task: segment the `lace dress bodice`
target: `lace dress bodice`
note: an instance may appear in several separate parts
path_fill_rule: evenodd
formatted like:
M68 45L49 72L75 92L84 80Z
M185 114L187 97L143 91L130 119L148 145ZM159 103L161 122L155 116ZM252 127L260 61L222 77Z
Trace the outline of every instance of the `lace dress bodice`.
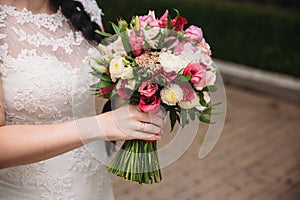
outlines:
M95 81L89 73L91 69L89 64L91 56L98 54L97 49L83 38L82 34L74 29L70 23L62 14L60 10L54 14L33 14L25 9L20 11L11 6L0 5L0 71L4 100L6 125L21 124L41 124L58 123L95 114L95 97L91 94L89 86ZM0 170L0 200L19 200L23 199L38 200L87 200L99 199L109 200L113 198L110 180L106 167L99 162L95 157L107 158L104 142L97 142L97 146L92 143L89 147L85 146L47 160L32 164L9 168ZM93 149L93 155L89 152Z

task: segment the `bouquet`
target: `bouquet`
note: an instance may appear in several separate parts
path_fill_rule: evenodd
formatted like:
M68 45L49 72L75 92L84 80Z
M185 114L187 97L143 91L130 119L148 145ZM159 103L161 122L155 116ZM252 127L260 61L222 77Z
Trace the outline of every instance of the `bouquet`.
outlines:
M184 26L188 21L176 10L177 15L173 18L169 15L168 9L160 18L156 18L153 11L149 11L148 15L133 17L130 23L120 18L117 24L111 23L115 34L97 31L97 33L107 37L99 46L102 56L93 58L95 63L92 67L92 74L100 80L91 86L97 95L109 99L116 97L121 98L125 104L136 104L142 112L157 113L162 108L168 113L172 131L177 121L183 127L188 124L190 120L199 120L207 123L211 123L209 116L216 105L210 105L210 92L215 91L216 69L212 60L210 47L205 41L201 28L193 25L184 30ZM132 141L125 141L121 149L114 158L108 170L113 173L126 179L141 183L159 183L162 179L157 152L157 145L155 141L130 140Z

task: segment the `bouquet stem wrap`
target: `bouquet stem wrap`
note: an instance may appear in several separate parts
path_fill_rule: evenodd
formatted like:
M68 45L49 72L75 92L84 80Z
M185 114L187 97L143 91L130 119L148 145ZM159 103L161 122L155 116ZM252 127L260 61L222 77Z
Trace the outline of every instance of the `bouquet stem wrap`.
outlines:
M111 165L108 169L108 171L116 175L132 181L137 182L140 184L144 183L149 184L156 183L160 183L162 179L161 171L160 169L157 151L157 142L155 141L131 140L124 142L121 148L117 153L113 160L112 159Z

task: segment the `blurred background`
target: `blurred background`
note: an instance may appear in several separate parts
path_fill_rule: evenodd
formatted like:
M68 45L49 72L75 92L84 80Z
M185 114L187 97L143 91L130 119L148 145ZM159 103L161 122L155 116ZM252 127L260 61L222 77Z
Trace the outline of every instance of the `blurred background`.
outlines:
M135 0L128 0L124 1L120 0L98 0L101 7L105 14L103 18L107 31L111 31L111 27L108 22L115 22L119 17L129 20L136 15L146 15L150 9L155 10L157 17L160 17L167 8L174 17L177 14L173 11L173 7L179 10L182 16L186 17L188 21L188 25L194 24L202 28L207 42L211 45L213 52L213 56L217 58L249 65L255 67L287 74L300 77L300 61L299 57L300 53L300 41L299 37L300 33L300 0L196 0L145 0L141 1Z
M186 17L188 22L187 27L193 24L202 27L206 41L210 44L214 58L220 67L221 74L224 80L227 98L227 113L225 125L219 141L211 153L203 159L198 158L199 150L205 136L207 125L203 124L199 129L198 134L193 143L179 160L162 170L163 178L162 183L151 185L140 185L126 181L112 175L113 184L116 200L158 200L162 199L195 200L215 200L219 199L232 200L299 200L300 196L300 60L300 0L142 0L98 0L99 5L105 14L103 20L106 31L112 32L109 22L116 22L118 18L123 18L129 21L134 15L146 15L149 10L155 10L157 18L161 16L167 8L174 17L176 14L174 8L178 9L182 16ZM171 137L167 133L165 138Z

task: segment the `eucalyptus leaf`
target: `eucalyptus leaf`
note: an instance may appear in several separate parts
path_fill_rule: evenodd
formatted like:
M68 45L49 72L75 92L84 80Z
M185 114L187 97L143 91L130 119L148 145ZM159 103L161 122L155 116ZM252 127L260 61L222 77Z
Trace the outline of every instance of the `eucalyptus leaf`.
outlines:
M189 109L188 112L189 116L191 120L195 120L195 110L193 109Z
M207 85L207 90L210 92L216 92L217 90L217 86L215 85L209 85L208 87Z
M183 128L186 124L188 124L187 114L187 110L185 109L181 109L181 124Z

